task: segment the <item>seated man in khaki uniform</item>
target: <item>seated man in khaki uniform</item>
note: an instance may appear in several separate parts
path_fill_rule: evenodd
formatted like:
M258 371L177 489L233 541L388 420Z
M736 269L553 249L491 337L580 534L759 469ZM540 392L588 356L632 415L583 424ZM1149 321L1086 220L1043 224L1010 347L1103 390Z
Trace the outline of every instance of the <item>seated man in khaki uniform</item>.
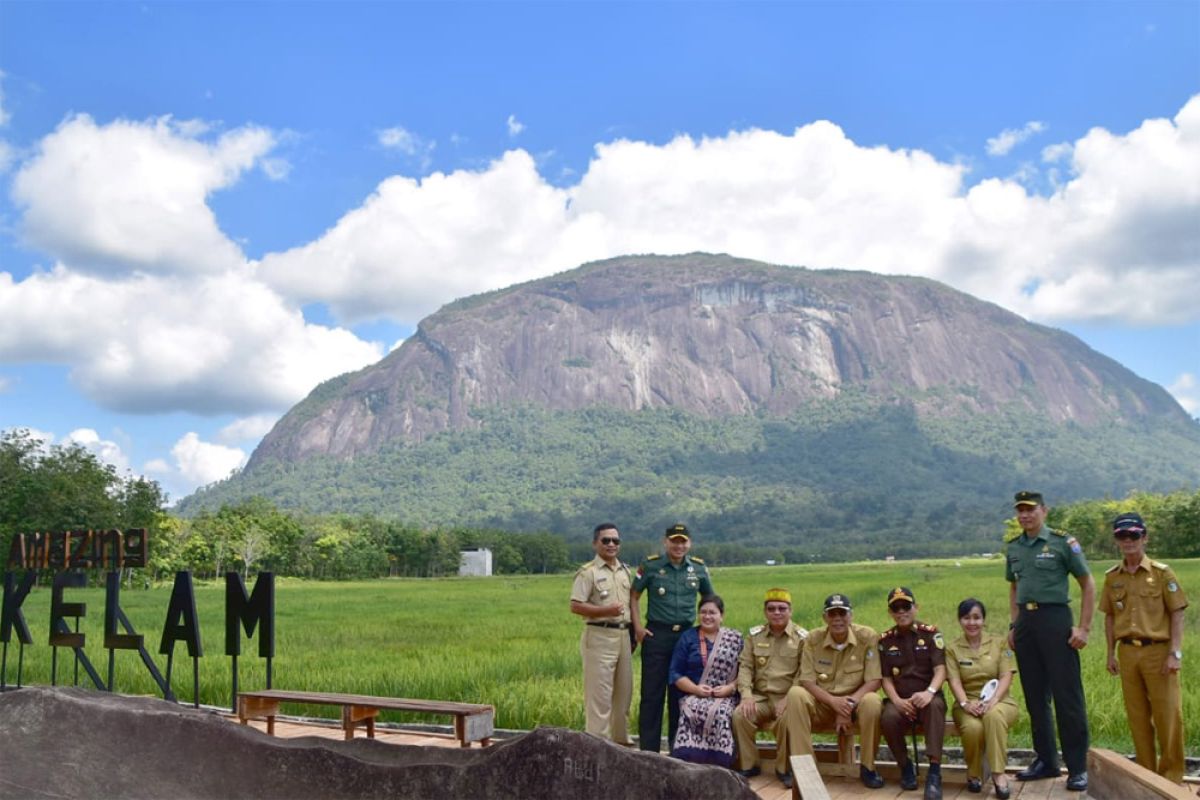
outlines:
M807 631L791 620L791 594L785 589L774 588L767 591L764 606L767 623L750 629L740 657L737 684L741 700L733 716L733 725L737 742L739 772L748 778L760 773L756 739L757 730L771 725L777 746L775 773L785 787L791 788L793 780L789 770L789 756L800 752L797 748L801 731L799 689L798 684L801 656Z
M874 629L853 623L852 604L844 594L833 594L825 599L823 616L826 626L811 633L806 642L801 660L800 683L802 688L799 694L801 730L796 746L796 753L812 755L812 728L814 723L822 725L834 724L839 733L851 731L854 720L859 723L861 751L860 781L868 788L881 788L885 783L874 767L878 747L882 701L878 691L882 683L877 647L878 635Z

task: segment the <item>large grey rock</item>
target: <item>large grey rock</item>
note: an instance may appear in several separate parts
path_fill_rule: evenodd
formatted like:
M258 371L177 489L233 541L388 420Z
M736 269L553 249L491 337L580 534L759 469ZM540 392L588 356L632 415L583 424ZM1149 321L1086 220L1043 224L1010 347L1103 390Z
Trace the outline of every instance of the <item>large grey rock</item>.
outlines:
M363 739L346 742L310 737L289 740L274 738L206 712L155 699L114 695L70 688L27 688L0 695L0 797L25 798L316 798L402 798L444 800L455 798L569 798L575 800L722 798L756 798L744 780L727 770L681 763L665 757L626 750L594 736L557 728L542 728L484 749L435 748L395 745Z

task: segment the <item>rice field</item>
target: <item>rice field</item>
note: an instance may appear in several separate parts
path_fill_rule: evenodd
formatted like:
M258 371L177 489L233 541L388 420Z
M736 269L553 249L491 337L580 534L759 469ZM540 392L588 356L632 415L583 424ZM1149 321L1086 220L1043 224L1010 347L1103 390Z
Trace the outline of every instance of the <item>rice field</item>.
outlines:
M497 706L497 727L527 729L542 724L583 729L581 672L578 645L583 620L568 613L572 574L544 576L384 580L338 583L279 580L276 595L276 654L273 665L274 687L488 703ZM768 588L779 585L792 591L795 621L808 628L819 627L821 602L832 591L847 593L855 604L855 621L883 630L890 625L884 598L891 587L904 584L915 592L923 621L939 625L949 636L957 636L956 606L970 594L986 603L993 632L1007 630L1007 591L1001 559L973 560L727 568L714 570L714 584L727 603L726 624L743 630L761 622L762 594ZM1104 670L1103 618L1098 615L1082 659L1093 745L1132 752L1118 680ZM224 585L197 585L195 592L205 654L199 659L200 703L232 706L230 659L224 655ZM51 684L51 651L48 645L50 589L37 587L22 608L35 640L21 652L15 637L7 647L6 683L16 683L19 660L23 684ZM1200 560L1172 562L1184 587L1191 591L1184 644L1185 721L1200 718L1200 603ZM121 604L160 669L165 672L167 658L158 652L171 589L169 585L121 592ZM104 589L68 589L64 599L88 606L79 628L87 637L85 652L103 679L107 679L108 653L103 647ZM123 693L158 694L136 652L116 651L114 689ZM265 687L265 662L257 657L257 641L244 639L238 668L241 689ZM172 685L181 702L192 700L192 665L182 642L176 645ZM71 650L59 649L57 684L75 682ZM1029 747L1028 724L1023 712L1013 733L1013 747ZM1187 729L1187 752L1200 757L1200 723ZM296 712L329 716L335 709L294 707ZM1112 562L1092 564L1098 578ZM414 720L394 713L382 715L383 720Z

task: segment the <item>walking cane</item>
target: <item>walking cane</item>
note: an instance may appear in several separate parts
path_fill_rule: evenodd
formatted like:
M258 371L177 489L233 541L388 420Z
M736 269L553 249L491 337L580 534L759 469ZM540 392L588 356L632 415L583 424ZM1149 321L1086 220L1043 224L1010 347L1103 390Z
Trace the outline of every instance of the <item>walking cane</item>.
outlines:
M917 719L914 717L911 721L911 730L913 753L914 776L919 777L919 754L917 740Z

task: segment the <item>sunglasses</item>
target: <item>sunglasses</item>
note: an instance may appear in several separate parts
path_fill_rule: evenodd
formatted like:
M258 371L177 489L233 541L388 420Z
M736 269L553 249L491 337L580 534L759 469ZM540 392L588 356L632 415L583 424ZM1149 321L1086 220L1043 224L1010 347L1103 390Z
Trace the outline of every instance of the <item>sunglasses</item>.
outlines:
M1119 530L1114 532L1114 537L1119 540L1131 540L1135 541L1140 539L1144 534L1140 531L1129 529Z
M619 545L621 540L617 537L602 537L598 540L604 545Z
M913 607L912 603L906 602L897 602L888 607L894 612L903 612L911 610Z

